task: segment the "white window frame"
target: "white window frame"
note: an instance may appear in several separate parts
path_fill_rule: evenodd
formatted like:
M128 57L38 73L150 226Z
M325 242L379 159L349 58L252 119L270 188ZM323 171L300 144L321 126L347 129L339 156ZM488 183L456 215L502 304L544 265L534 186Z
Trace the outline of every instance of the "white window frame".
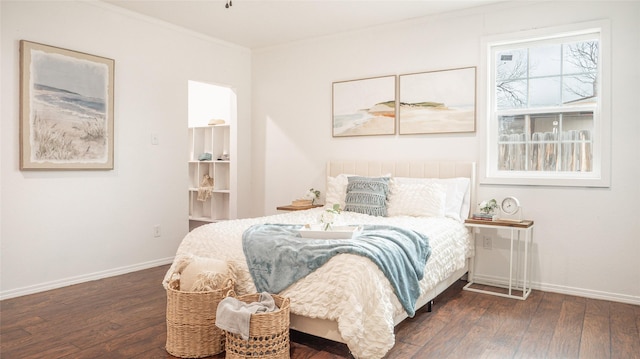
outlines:
M610 21L600 20L557 27L532 30L500 35L485 36L481 42L481 74L480 85L485 91L479 91L479 111L486 122L484 126L479 126L479 134L483 151L479 170L480 184L487 184L562 186L599 187L609 187L611 179L611 108ZM599 89L599 104L594 113L593 141L592 145L593 157L593 170L589 172L554 172L498 170L498 123L493 105L495 93L493 79L494 59L492 55L494 49L500 46L521 44L527 42L548 40L594 33L599 33ZM536 113L536 109L531 109L531 113ZM487 131L483 135L482 130Z

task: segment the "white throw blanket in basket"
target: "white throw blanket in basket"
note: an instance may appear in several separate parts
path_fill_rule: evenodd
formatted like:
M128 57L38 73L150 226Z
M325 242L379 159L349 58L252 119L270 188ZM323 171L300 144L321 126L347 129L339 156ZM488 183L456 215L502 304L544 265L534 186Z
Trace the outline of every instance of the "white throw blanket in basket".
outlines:
M278 309L272 296L268 293L262 291L257 302L247 303L230 296L222 300L218 305L216 313L216 320L215 325L219 328L226 331L240 335L243 340L248 340L250 333L250 322L252 314L273 312Z

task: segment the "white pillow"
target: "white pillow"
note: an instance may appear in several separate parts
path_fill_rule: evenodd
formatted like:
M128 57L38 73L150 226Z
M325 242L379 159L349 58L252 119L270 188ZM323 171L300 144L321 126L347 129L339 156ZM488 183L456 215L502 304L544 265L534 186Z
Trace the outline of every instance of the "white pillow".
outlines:
M344 209L345 205L346 194L346 190L348 183L348 177L353 175L345 174L341 174L335 177L327 176L327 187L325 197L325 208L331 209L334 204L339 204L341 209Z
M397 183L391 186L391 192L388 199L387 212L387 216L403 216L401 215L420 217L444 217L445 213L446 193L442 185L435 183L415 183L399 184Z
M421 184L435 183L444 186L446 194L445 211L445 216L463 222L468 216L470 205L470 179L463 177L442 179L438 178L420 178L394 177L393 180L395 184L423 183Z

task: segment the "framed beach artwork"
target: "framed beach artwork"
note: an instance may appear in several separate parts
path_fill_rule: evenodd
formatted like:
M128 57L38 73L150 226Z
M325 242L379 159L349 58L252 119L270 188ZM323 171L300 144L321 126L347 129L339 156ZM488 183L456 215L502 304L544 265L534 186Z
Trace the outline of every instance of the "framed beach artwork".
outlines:
M333 82L333 102L332 106L333 118L333 128L332 133L333 137L380 135L395 135L396 103L396 75L356 80Z
M445 133L475 132L476 84L476 67L467 67L454 69L428 72L399 75L399 134L422 134Z
M113 169L114 138L114 60L69 50L22 40L20 46L20 170L52 169L103 170Z

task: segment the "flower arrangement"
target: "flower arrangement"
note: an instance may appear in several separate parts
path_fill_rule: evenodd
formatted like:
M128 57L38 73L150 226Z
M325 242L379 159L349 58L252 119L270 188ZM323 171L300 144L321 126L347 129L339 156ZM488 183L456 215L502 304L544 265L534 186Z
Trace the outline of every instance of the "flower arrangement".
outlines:
M492 213L498 206L497 201L494 199L490 199L490 200L486 201L488 200L483 201L479 204L479 208L482 213L488 214Z
M336 218L342 211L339 204L334 204L332 208L327 209L321 214L320 218L320 222L323 223L323 230L327 231L328 230L330 229L336 219Z
M305 194L304 198L308 199L312 201L312 204L314 204L316 199L319 199L320 195L321 192L318 190L314 190L316 189L312 188Z

